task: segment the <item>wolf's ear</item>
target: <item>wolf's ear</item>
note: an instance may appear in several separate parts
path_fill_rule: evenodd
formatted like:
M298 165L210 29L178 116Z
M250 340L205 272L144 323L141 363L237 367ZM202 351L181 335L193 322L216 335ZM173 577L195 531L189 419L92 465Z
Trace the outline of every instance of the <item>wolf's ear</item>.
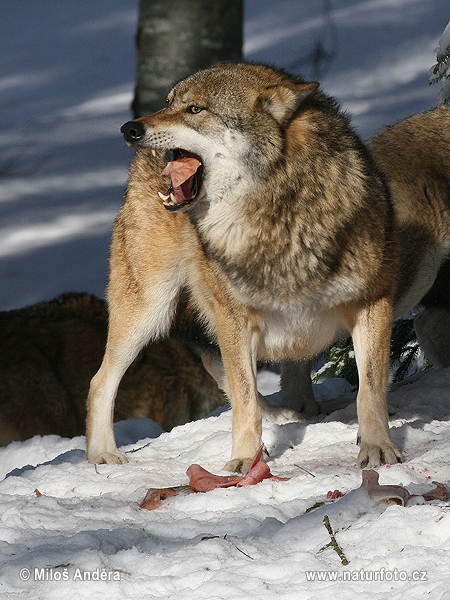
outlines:
M270 113L277 122L283 125L287 125L295 112L302 102L320 87L318 82L309 82L292 86L279 85L269 87L260 95L259 100L262 107Z

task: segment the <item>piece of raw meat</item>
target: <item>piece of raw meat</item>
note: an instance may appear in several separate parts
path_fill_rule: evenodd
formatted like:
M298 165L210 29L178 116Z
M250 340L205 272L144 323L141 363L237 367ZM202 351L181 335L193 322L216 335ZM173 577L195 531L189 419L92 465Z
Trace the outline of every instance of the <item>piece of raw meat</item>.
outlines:
M263 447L261 446L254 458L248 473L244 476L234 475L224 476L214 475L200 466L195 464L190 466L187 470L187 474L190 480L190 485L186 486L178 486L171 488L158 489L150 488L147 493L140 507L145 509L152 510L160 506L161 502L167 498L181 494L186 494L196 492L205 492L210 491L216 488L222 488L234 486L239 487L250 485L254 485L266 479L270 479L276 481L283 481L287 478L280 478L272 475L269 468L265 463L261 461Z
M148 490L144 499L140 505L140 507L145 509L152 510L160 506L161 502L166 499L178 495L184 495L197 492L190 485L186 485L184 486L179 486L160 489L151 488Z

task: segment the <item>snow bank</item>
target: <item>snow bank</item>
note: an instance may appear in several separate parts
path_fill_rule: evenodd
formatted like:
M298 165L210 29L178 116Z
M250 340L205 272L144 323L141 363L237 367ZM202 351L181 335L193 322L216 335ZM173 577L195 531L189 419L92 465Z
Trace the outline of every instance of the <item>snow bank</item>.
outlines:
M377 595L394 599L446 598L450 570L447 547L450 534L450 515L448 502L414 503L406 507L374 505L361 485L361 472L356 466L356 424L351 406L317 422L264 423L263 438L271 456L271 473L291 479L280 482L266 480L252 487L217 489L207 493L174 497L152 512L138 508L148 488L187 484L186 467L195 462L218 474L231 452L231 416L229 411L126 446L130 461L127 465L89 465L84 458L84 437L66 440L54 436L38 437L0 449L0 462L4 471L18 469L0 481L0 597L58 599L64 597L79 598L135 599L139 597L181 599L194 594L199 600L228 599L318 598L371 599ZM406 485L411 493L420 494L432 488L432 480L447 482L450 478L450 369L429 371L394 389L390 395L393 434L408 459L404 464L379 468L380 483ZM350 564L343 566L337 553L328 544L331 538L322 521L327 514L337 540ZM341 500L327 500L327 492L337 490L346 494ZM310 513L306 511L320 502L326 503Z

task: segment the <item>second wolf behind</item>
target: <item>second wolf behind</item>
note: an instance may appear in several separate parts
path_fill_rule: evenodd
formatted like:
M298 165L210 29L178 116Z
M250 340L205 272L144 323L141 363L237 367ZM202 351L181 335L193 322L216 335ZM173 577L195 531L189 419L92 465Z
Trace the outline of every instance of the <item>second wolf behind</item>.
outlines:
M265 66L243 63L220 65L198 73L179 83L169 95L167 109L124 125L125 139L138 150L131 171L126 200L114 228L108 296L110 311L108 344L102 366L92 381L88 402L87 451L90 462L122 462L127 459L116 450L110 426L115 391L125 368L142 345L168 331L180 294L186 289L203 321L219 343L224 369L221 386L230 398L233 410L231 470L246 470L261 441L261 419L256 386L256 360L309 359L347 331L353 336L360 383L357 401L361 466L401 461L401 455L390 436L385 396L388 380L389 342L393 315L411 309L430 289L450 249L450 219L448 197L430 184L426 194L413 198L417 206L393 208L387 188L365 147L353 132L335 102L317 90L318 85Z

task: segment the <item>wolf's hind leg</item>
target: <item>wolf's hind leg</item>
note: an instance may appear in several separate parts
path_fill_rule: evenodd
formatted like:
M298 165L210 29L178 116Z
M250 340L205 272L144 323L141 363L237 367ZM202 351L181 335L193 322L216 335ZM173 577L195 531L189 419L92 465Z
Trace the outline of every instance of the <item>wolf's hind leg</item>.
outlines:
M305 416L294 408L290 408L284 405L280 407L272 405L262 394L258 392L258 403L262 416L274 422L281 422L289 420L301 420ZM222 360L219 353L215 354L210 354L204 353L201 357L205 368L208 372L215 380L218 386L221 390L225 391L227 387L225 373Z
M422 312L415 317L414 322L414 326L419 344L427 359L431 364L439 368L446 368L450 365L450 259L447 258L441 266L437 274L436 279L432 286L420 303L423 308Z
M303 414L307 418L321 414L323 411L321 406L314 396L311 378L311 374L312 360L305 360L295 361L287 360L282 362L281 375L281 406Z

